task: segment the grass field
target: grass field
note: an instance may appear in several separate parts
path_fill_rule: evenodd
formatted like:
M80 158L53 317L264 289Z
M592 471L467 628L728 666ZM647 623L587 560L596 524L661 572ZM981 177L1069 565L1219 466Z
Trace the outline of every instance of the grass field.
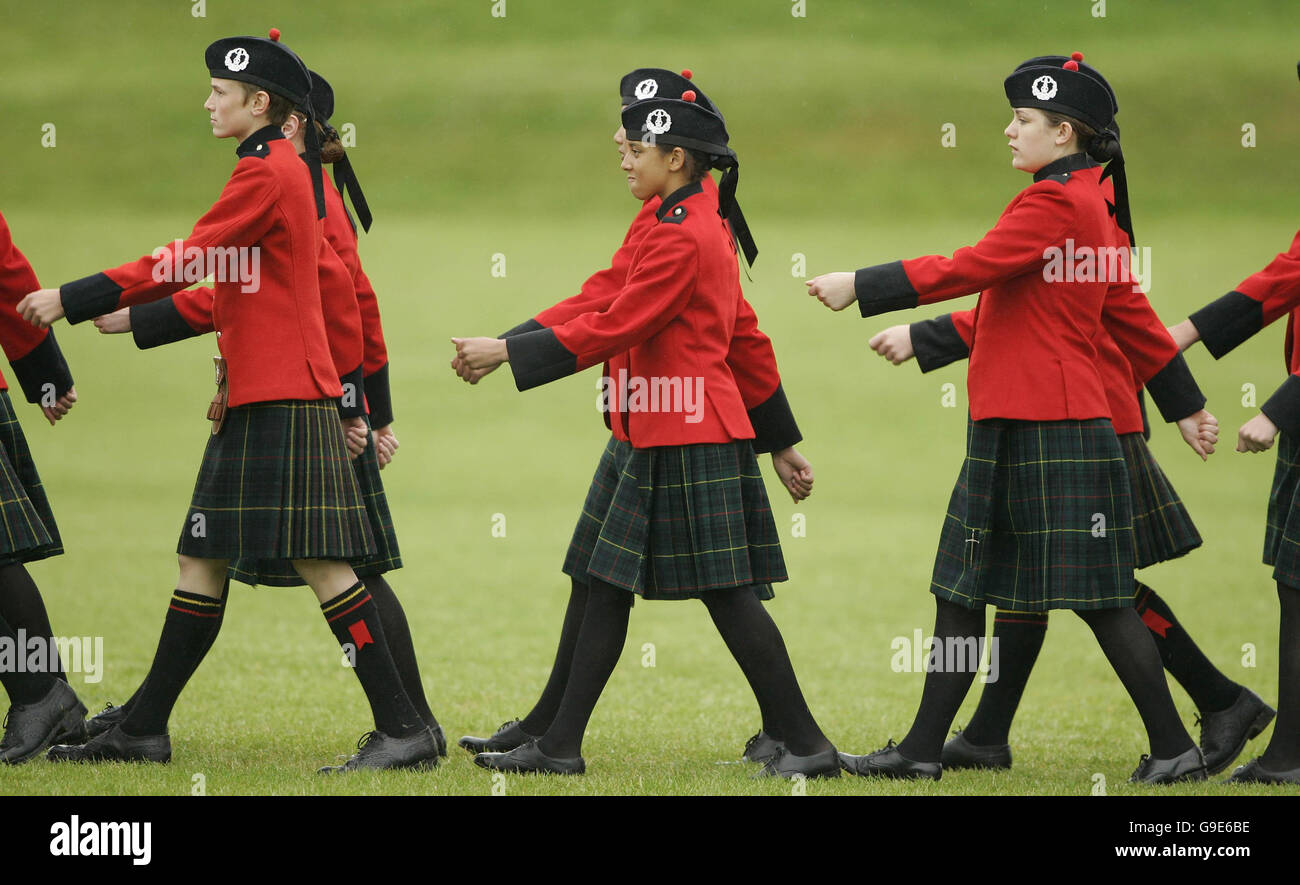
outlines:
M450 738L486 732L529 709L549 670L569 584L558 568L604 438L592 371L521 396L503 371L471 389L449 372L450 336L496 334L570 293L615 250L636 207L613 161L614 81L634 64L688 65L726 112L744 167L740 193L762 254L745 289L773 340L818 482L812 499L795 507L765 469L792 577L771 604L818 722L841 749L864 753L906 733L924 675L891 670L892 640L934 626L928 580L944 508L962 458L966 406L962 365L928 375L880 361L864 344L872 332L940 310L864 320L823 310L791 272L803 255L808 275L959 247L977 239L1026 180L1006 164L1001 76L1024 56L1083 48L1119 88L1138 238L1153 249L1152 303L1170 323L1224 292L1287 246L1295 228L1293 152L1300 136L1292 3L1180 3L1178 20L1150 5L1113 4L1109 19L1034 3L810 3L806 20L790 17L790 5L656 3L658 14L620 4L509 2L509 17L493 21L486 3L314 5L312 20L287 3L208 3L207 19L190 18L184 4L46 5L7 17L13 48L2 60L0 209L46 285L126 261L186 231L229 174L232 144L214 142L204 131L202 49L214 37L279 25L290 43L335 81L342 117L357 122L355 163L378 221L360 251L384 307L401 452L385 476L407 568L389 577L406 605L432 706ZM81 399L70 418L50 429L30 405L21 416L70 552L32 567L60 634L102 636L106 663L101 683L72 682L89 706L125 699L147 671L175 575L174 547L205 438L213 342L202 339L143 354L126 338L59 326ZM67 768L40 762L0 773L0 794L189 795L199 779L207 794L490 794L495 783L458 749L436 773L314 777L369 727L365 701L307 591L234 588L222 634L174 712L172 766ZM752 767L730 764L759 722L747 687L699 604L638 604L623 658L593 718L584 749L590 774L577 780L512 777L496 787L512 794L787 794L791 784L749 780ZM1280 328L1272 328L1219 364L1198 347L1188 358L1223 426L1226 445L1204 465L1164 426L1151 444L1207 539L1203 550L1143 573L1224 671L1271 700L1277 696L1277 602L1267 567L1258 564L1273 457L1233 454L1236 428L1250 416L1284 376ZM1009 774L949 774L939 784L807 783L808 794L1089 794L1102 774L1109 794L1148 794L1123 783L1146 747L1137 714L1082 621L1057 613L1012 736L1017 765ZM1207 784L1160 792L1219 795L1289 792ZM57 123L58 147L39 147L43 122ZM942 123L957 125L958 148L940 147ZM1245 122L1258 126L1258 147L1240 145ZM1190 729L1194 705L1172 686ZM506 256L506 277L491 275L495 254ZM806 537L792 536L795 514L806 517ZM955 385L955 406L941 405L945 384Z

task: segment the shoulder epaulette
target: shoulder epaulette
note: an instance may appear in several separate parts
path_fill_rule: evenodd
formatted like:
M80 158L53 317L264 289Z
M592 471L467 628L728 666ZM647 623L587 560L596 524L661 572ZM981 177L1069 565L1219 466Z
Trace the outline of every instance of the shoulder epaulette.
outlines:
M661 219L662 223L666 223L681 224L687 216L687 212L685 208L679 205L675 207L666 215Z

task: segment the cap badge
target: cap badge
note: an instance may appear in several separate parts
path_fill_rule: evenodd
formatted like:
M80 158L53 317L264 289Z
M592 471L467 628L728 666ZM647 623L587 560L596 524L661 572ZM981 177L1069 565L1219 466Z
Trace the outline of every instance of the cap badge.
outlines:
M654 135L660 135L669 131L672 124L671 118L667 111L661 108L657 108L648 113L645 123L645 128Z
M224 62L227 69L233 72L238 72L243 70L248 66L250 58L249 54L243 47L237 47L230 50L224 58Z
M1050 76L1044 75L1037 78L1032 85L1032 92L1034 97L1041 101L1047 101L1052 99L1057 93L1057 82Z
M635 97L639 100L643 100L654 97L657 93L658 89L658 82L650 77L639 82L636 86L634 92Z

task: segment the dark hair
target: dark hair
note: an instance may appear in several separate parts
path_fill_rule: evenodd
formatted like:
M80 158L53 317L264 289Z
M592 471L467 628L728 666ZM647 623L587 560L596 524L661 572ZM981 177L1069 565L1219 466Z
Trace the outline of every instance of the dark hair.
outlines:
M707 175L713 164L713 156L703 151L682 147L689 160L686 170L690 183L699 182ZM670 154L674 148L681 146L661 144L656 142L656 146L662 154Z
M1119 155L1120 149L1118 139L1113 131L1100 133L1092 127L1076 118L1049 110L1042 110L1049 124L1054 127L1064 122L1070 124L1078 138L1078 144L1090 157L1099 162L1105 163Z
M289 99L264 89L255 84L244 81L238 81L243 89L246 104L258 91L266 91L269 97L269 102L266 116L268 123L277 127L283 125L291 113L295 110L293 102Z

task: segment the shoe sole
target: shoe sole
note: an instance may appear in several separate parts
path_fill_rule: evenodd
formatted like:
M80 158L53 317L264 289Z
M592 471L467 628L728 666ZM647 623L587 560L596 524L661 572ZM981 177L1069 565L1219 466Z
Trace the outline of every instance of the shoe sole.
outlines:
M1012 767L1011 763L967 761L952 762L946 761L942 761L943 770L1010 770Z
M1243 738L1229 755L1225 757L1223 762L1207 768L1207 774L1211 776L1219 774L1231 765L1244 750L1247 743L1262 733L1276 716L1275 710L1266 706L1257 716Z
M84 705L78 701L76 705L64 713L62 718L58 720L36 748L32 751L20 757L6 760L6 764L13 765L22 764L46 752L53 746L60 743L63 735L76 735L85 731L84 717L88 711Z
M370 766L357 766L349 768L345 765L337 766L327 766L317 769L317 775L347 774L356 771L389 771L396 770L429 771L435 770L438 766L440 757L436 755L433 757L412 762L380 767Z
M510 746L493 746L488 742L484 742L479 749L466 743L467 738L462 738L456 744L474 756L484 753L498 753L509 752L523 745L521 744Z
M841 771L857 777L872 778L882 778L898 780L911 780L928 779L937 782L942 778L942 769L937 775L933 776L918 772L910 773L899 773L888 769L872 770L865 773L847 765L841 759L839 767Z

